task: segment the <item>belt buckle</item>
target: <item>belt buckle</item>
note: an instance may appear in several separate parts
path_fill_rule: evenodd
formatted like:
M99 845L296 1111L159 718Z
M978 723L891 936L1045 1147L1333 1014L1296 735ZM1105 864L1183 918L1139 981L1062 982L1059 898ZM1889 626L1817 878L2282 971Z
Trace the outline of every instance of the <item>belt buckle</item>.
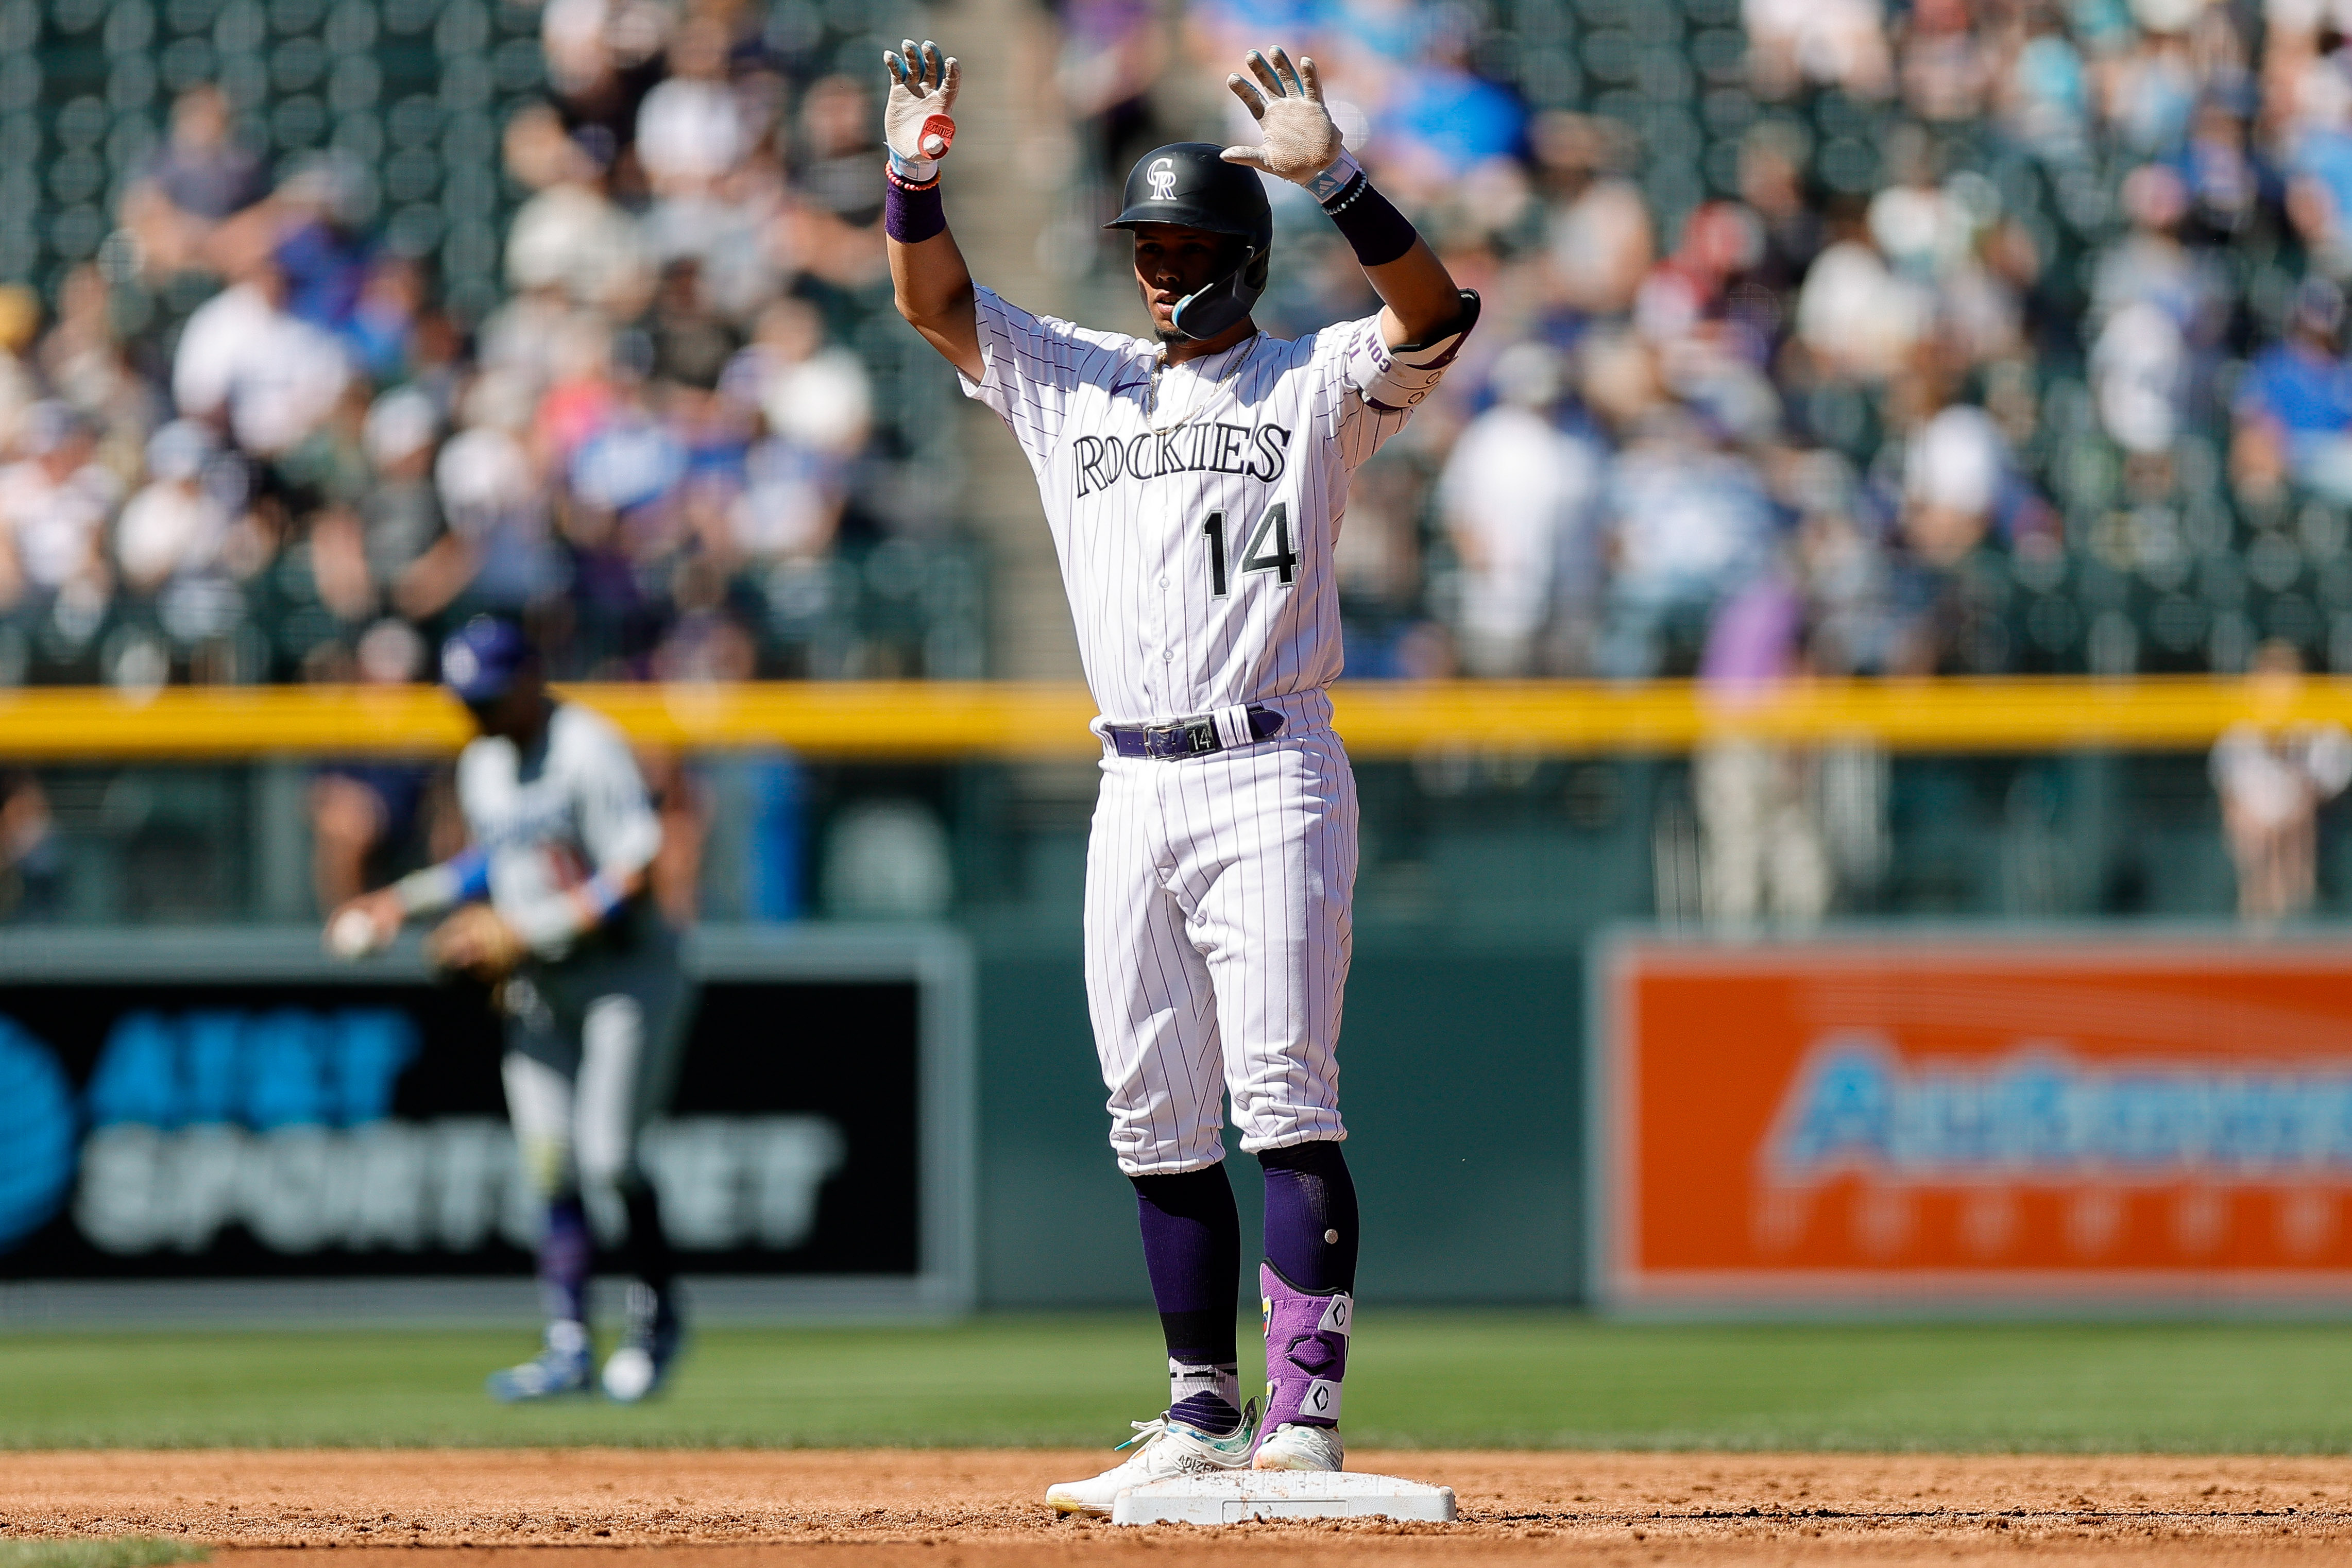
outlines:
M1139 727L1144 756L1160 761L1218 752L1223 748L1216 731L1213 716L1198 716L1164 724Z

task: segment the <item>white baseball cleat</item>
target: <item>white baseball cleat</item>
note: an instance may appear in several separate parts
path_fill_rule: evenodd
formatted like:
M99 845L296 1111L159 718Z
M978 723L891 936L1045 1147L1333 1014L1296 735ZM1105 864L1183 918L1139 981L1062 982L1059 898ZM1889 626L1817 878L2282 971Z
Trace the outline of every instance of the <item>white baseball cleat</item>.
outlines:
M1169 1420L1165 1415L1148 1422L1132 1423L1138 1436L1120 1447L1140 1443L1134 1453L1122 1463L1093 1478L1055 1484L1046 1491L1046 1504L1060 1512L1109 1516L1119 1492L1128 1488L1183 1476L1246 1468L1250 1464L1258 1415L1257 1401L1251 1400L1234 1433L1217 1437Z
M1333 1472L1344 1469L1345 1448L1336 1427L1309 1426L1285 1423L1266 1436L1258 1448L1252 1465L1255 1469Z
M660 1389L680 1354L686 1330L674 1295L635 1281L627 1288L627 1322L621 1345L604 1365L601 1382L607 1397L620 1403L638 1403Z

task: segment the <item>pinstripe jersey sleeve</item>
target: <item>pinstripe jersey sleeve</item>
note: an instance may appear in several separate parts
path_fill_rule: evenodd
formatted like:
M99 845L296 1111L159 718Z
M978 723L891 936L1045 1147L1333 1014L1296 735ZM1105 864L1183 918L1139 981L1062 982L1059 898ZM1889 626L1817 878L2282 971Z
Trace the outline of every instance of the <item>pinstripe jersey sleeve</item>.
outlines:
M1137 341L1125 335L1087 331L1060 319L1034 316L983 287L976 289L976 313L984 370L978 384L958 373L961 388L1003 417L1041 476L1059 443L1075 393L1086 385L1108 385L1118 365L1138 352Z
M1356 321L1336 324L1301 342L1313 346L1307 359L1313 382L1317 427L1332 444L1346 469L1351 473L1407 424L1412 410L1385 412L1370 407L1349 378L1349 366L1358 355L1378 346L1381 317L1377 313Z

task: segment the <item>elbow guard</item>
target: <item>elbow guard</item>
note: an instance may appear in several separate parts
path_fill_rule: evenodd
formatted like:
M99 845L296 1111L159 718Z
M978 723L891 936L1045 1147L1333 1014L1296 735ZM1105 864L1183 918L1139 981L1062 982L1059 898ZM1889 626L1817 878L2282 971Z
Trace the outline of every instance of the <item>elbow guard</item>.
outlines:
M1368 406L1381 413L1406 412L1417 406L1434 390L1478 319L1482 302L1475 290L1460 290L1461 309L1454 322L1425 342L1388 348L1376 330L1364 334L1349 361L1348 378Z

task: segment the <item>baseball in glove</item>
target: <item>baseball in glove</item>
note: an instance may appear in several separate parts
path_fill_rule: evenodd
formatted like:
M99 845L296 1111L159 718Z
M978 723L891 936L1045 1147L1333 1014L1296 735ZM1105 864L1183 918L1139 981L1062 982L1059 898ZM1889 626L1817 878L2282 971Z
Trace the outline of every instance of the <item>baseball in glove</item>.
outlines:
M425 956L436 969L463 973L493 984L508 975L529 952L529 946L518 931L487 903L470 903L460 908L429 934L425 944Z

